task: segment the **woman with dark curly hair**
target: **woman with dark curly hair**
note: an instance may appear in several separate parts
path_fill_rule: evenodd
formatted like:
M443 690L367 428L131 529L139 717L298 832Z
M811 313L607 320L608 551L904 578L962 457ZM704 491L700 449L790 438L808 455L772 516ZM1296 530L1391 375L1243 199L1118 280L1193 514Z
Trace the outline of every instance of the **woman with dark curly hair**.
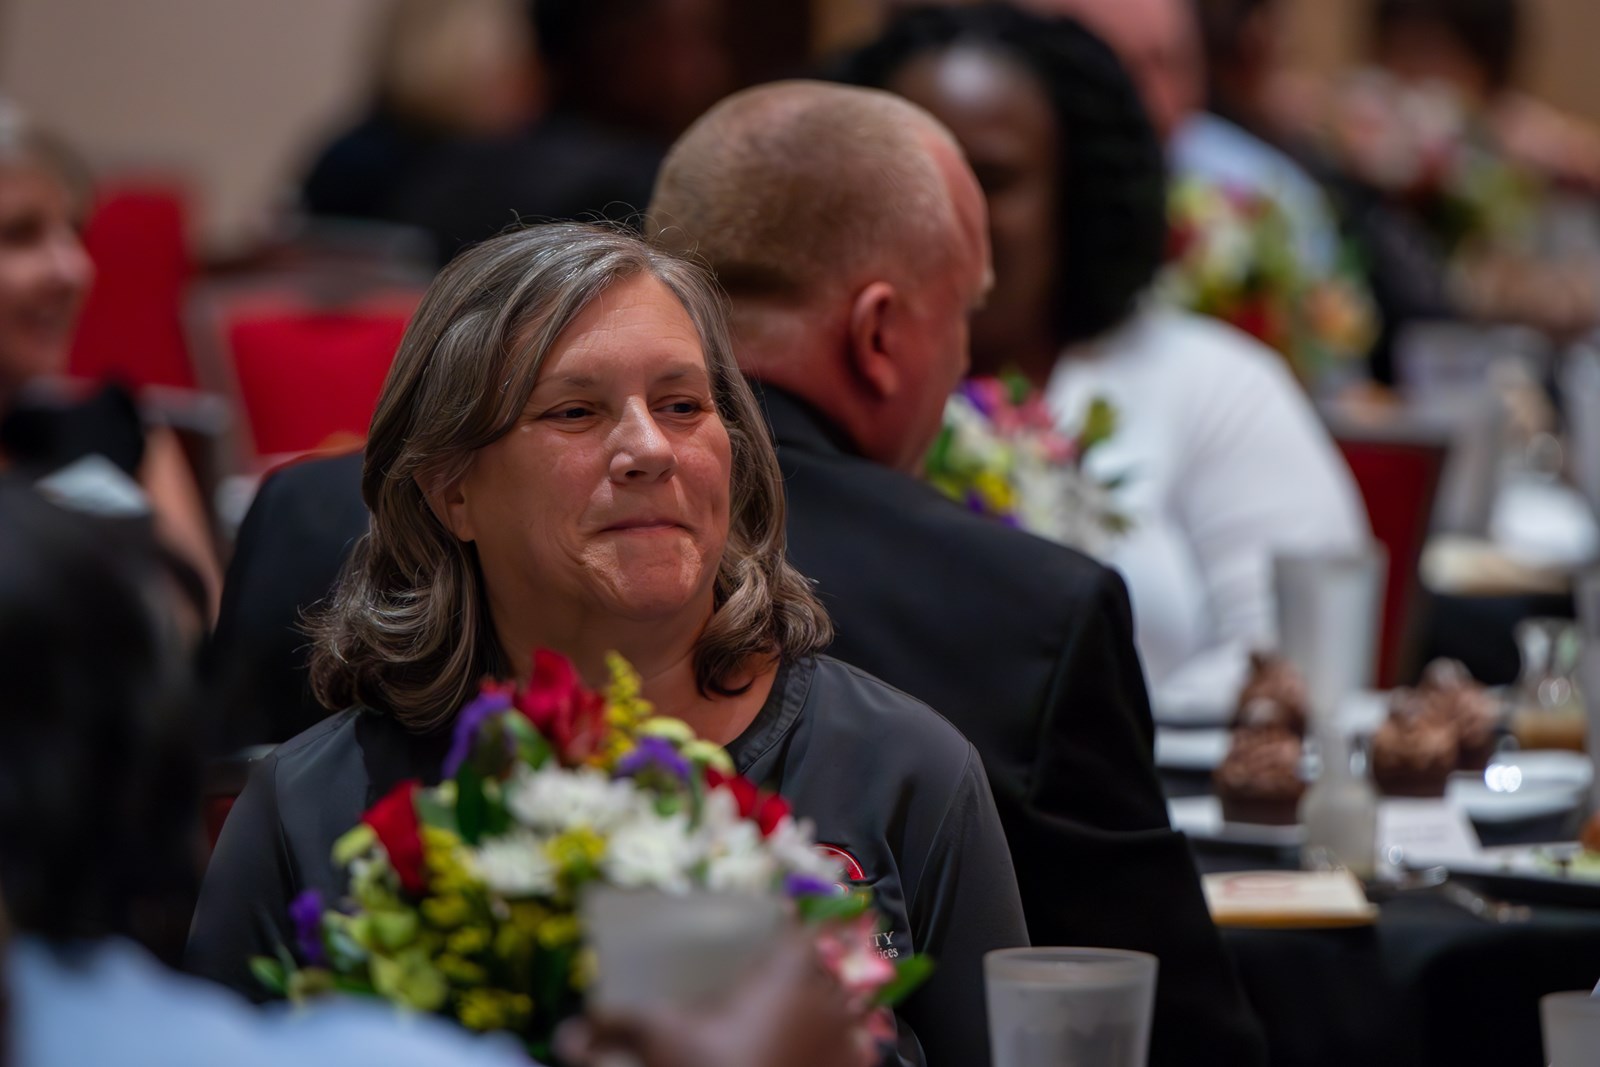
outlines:
M1109 47L1073 19L1043 19L998 4L910 11L843 67L847 80L896 91L935 114L959 139L988 196L996 286L972 327L972 363L979 375L1017 370L1042 389L1063 428L1075 428L1092 396L1106 396L1120 412L1118 433L1089 457L1092 474L1123 477L1115 497L1134 527L1107 554L1128 580L1139 630L1138 640L1158 716L1189 719L1227 712L1243 679L1250 648L1274 642L1270 557L1280 551L1353 548L1367 539L1365 514L1348 471L1281 359L1255 341L1216 321L1155 306L1145 298L1166 251L1165 172L1162 150L1132 82Z

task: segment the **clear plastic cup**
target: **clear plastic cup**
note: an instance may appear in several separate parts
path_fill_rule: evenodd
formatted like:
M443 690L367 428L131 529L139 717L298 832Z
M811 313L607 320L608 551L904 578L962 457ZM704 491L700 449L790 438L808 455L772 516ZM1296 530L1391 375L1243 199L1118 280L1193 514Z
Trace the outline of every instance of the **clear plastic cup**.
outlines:
M1545 1063L1553 1067L1591 1067L1600 1051L1600 998L1587 991L1550 993L1540 998L1540 1013Z
M1158 962L1155 955L1105 948L1037 947L990 951L984 960L992 1067L1146 1067Z
M585 893L580 908L587 938L596 955L596 978L588 999L597 1006L613 1009L634 1009L663 1004L690 1005L725 994L754 965L770 954L788 922L780 899L769 895L698 892L683 894L593 886Z

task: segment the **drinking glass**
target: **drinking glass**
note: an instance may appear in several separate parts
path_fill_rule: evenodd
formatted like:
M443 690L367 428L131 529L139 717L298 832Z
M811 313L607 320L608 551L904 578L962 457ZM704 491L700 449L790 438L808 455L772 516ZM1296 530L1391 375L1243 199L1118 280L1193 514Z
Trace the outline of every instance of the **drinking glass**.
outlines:
M781 900L769 895L699 892L680 894L595 886L586 891L580 906L585 931L596 956L596 978L588 999L597 1006L612 1009L635 1009L663 1003L689 1005L727 993L749 968L771 953L787 922Z
M1585 749L1587 724L1582 697L1575 682L1583 641L1578 627L1572 620L1559 618L1533 618L1520 621L1514 630L1522 661L1515 708L1511 720L1511 729L1523 749L1561 748L1581 751Z
M1540 998L1540 1015L1545 1063L1552 1067L1588 1067L1595 1062L1596 1050L1600 1050L1600 998L1587 991L1550 993Z
M993 950L984 959L992 1067L1146 1067L1158 962L1155 956L1146 953L1102 948L1040 947Z
M1369 687L1373 684L1387 556L1381 544L1374 543L1358 553L1285 554L1274 558L1273 573L1280 653L1301 672L1306 684L1313 718L1319 726L1330 723L1341 702L1349 693Z

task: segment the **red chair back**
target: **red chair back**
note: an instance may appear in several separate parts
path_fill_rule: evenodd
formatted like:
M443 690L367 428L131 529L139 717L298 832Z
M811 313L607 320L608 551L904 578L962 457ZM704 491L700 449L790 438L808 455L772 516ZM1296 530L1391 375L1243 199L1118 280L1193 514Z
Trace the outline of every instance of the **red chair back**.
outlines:
M1377 683L1383 689L1399 684L1414 665L1409 660L1416 634L1420 596L1419 562L1427 538L1436 493L1449 445L1444 438L1420 433L1334 427L1334 436L1364 498L1374 538L1385 546L1389 563L1383 600Z
M406 286L377 289L330 301L302 287L299 281L279 282L203 295L205 332L217 351L201 358L205 374L217 377L235 397L247 426L245 464L258 468L278 457L334 447L349 447L363 442L383 382L408 321L421 297L421 288Z
M112 184L101 189L85 230L84 245L97 271L80 319L67 369L69 375L96 380L118 379L133 387L155 385L193 389L196 382L182 327L184 292L194 272L186 230L187 206L185 193L177 183L156 179Z

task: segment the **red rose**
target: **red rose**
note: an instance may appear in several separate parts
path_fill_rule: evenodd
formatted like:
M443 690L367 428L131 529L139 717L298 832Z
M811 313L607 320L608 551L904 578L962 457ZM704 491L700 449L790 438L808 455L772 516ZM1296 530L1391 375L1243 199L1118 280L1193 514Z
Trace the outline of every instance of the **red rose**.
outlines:
M782 818L793 813L789 802L777 794L762 791L748 779L742 776L728 776L708 766L705 771L705 781L708 789L727 788L736 799L740 818L756 820L764 836L769 836Z
M570 660L557 653L541 649L534 652L532 676L526 688L515 697L515 705L551 744L562 764L569 766L580 764L594 754L603 739L605 726L603 697L584 688Z
M756 818L761 830L763 837L770 836L782 819L791 814L792 809L788 801L776 793L769 793L761 800L756 813Z
M759 792L755 784L741 776L730 776L708 766L705 773L707 787L711 789L726 788L731 792L737 801L739 816L747 819L752 817L756 810Z
M362 821L373 829L388 855L391 866L397 874L404 889L409 893L419 896L426 892L425 865L414 796L421 784L415 778L401 782L364 814Z

